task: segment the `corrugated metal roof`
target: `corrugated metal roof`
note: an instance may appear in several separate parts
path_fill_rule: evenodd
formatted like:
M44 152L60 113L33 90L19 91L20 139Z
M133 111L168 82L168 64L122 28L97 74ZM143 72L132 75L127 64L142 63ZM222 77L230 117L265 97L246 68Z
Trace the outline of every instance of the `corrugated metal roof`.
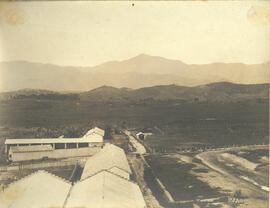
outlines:
M45 171L38 171L24 178L9 185L7 189L0 193L0 208L20 208L24 207L31 208L42 208L57 207L72 208L76 207L93 208L145 208L146 205L141 192L137 184L127 180L122 174L123 172L126 174L131 172L126 156L123 150L115 145L108 144L102 149L102 153L98 153L87 161L86 166L83 173L84 177L79 182L72 186L70 182L68 182L63 179Z
M65 208L72 208L76 207L93 208L142 208L146 207L146 205L141 192L138 186L134 183L113 174L107 171L103 171L95 175L79 182L74 185L71 190L70 195L67 200Z
M52 151L53 149L51 145L35 145L33 146L11 146L10 148L10 152L28 152L43 151Z
M68 194L71 187L71 184L63 179L45 171L38 171L24 178L9 185L7 189L4 190L4 192L0 192L0 208L33 208L62 207Z
M131 170L128 163L124 150L114 145L110 144L106 144L101 151L96 154L88 159L85 164L85 166L82 174L81 179L84 179L93 175L102 170L111 170L113 173L113 168L116 167L118 168L117 172L114 173L119 174L122 169L123 174L121 174L122 177L126 177L126 173L131 173Z

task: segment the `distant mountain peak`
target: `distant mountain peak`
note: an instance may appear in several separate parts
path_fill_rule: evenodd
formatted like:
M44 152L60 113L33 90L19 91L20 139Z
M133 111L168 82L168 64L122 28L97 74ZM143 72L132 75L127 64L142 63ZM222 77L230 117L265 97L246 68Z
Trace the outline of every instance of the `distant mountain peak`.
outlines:
M140 54L139 54L133 57L129 58L125 60L123 60L123 62L136 61L145 60L149 60L154 58L156 57L146 54L142 53Z
M130 58L124 61L135 60L147 60L145 61L150 60L161 60L172 61L176 61L180 63L180 62L184 64L185 64L185 63L179 60L172 59L168 58L165 58L161 56L155 55L150 55L148 54L143 53L139 54L136 56Z
M91 67L70 67L35 63L19 61L15 62L0 62L0 72L3 76L0 86L1 91L9 91L24 88L44 89L58 91L83 91L93 89L99 87L106 88L108 92L113 89L107 86L108 85L115 87L125 87L135 89L157 85L165 85L176 84L182 86L193 86L216 82L225 81L242 84L249 84L270 83L270 78L269 62L262 64L253 65L226 63L195 65L186 64L178 60L174 60L142 53L132 58L121 61L115 61L107 62L97 66Z
M118 88L106 85L103 85L94 89L92 90L109 90L118 89Z
M150 58L155 57L144 53L140 53L142 54L139 54L136 56L129 58L132 59L139 59Z
M142 54L139 54L136 56L132 58L139 57L137 58L142 57L150 57L152 56L144 53L140 53Z

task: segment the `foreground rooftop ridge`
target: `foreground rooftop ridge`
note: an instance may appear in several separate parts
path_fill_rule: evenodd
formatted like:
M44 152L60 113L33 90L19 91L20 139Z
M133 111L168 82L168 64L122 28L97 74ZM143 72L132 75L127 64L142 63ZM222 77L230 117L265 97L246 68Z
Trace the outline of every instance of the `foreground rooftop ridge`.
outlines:
M129 180L129 175L131 171L127 162L128 170L118 167L116 162L113 166L104 164L103 168L98 167L92 174L87 176L74 184L45 170L38 170L14 182L9 184L7 188L0 194L0 208L21 208L20 206L26 206L29 208L41 208L49 206L59 206L63 208L83 207L88 208L94 208L98 207L111 208L117 207L126 208L145 208L146 206L143 196L139 187L135 182ZM123 149L111 144L107 144L101 151L94 156L89 158L87 162L89 166L100 157L103 159L109 156L112 161L126 161L127 159ZM10 193L17 189L20 187L19 195L10 200L5 201L5 197ZM52 194L57 196L56 191L61 193L61 197L53 197ZM22 202L24 201L28 202L25 204ZM30 200L33 204L29 204ZM118 170L117 172L114 168Z

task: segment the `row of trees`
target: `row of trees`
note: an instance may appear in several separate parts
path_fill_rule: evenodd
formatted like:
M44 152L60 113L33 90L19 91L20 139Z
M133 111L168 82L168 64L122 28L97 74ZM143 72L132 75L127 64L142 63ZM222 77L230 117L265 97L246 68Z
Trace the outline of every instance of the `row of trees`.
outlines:
M63 136L66 138L78 138L83 136L89 130L98 125L71 125L67 126L62 126L55 128L43 127L39 127L35 128L35 127L27 129L11 129L9 135L7 132L6 138L57 138L61 136ZM120 133L120 129L119 128L115 128L111 126L107 125L103 126L97 126L105 130L105 134L104 139L113 139L112 135L114 134L118 134Z

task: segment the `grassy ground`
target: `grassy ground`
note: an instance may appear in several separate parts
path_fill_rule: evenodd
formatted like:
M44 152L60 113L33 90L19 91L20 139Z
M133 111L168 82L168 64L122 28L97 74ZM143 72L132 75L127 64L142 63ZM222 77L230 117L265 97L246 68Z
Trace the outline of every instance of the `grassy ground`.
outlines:
M146 141L150 146L161 148L181 147L188 144L188 147L192 147L191 143L199 145L226 145L237 144L268 143L268 136L269 132L268 127L269 122L268 115L268 103L260 103L253 101L225 103L213 102L183 103L179 105L174 105L174 101L167 101L142 104L136 103L132 104L116 103L92 103L91 101L69 100L55 100L43 99L25 98L23 99L13 99L0 103L0 150L3 150L3 142L4 138L35 138L58 137L62 135L66 137L75 137L82 136L90 127L95 126L104 127L108 125L123 128L150 129L155 135L147 137Z
M212 198L220 196L220 195L217 189L213 189L207 184L197 179L197 177L191 174L190 175L190 170L196 166L186 163L179 163L177 159L165 156L154 155L146 157L147 161L150 165L157 177L162 181L164 185L167 189L172 195L175 201L179 201L194 200L198 198ZM206 171L204 170L196 169L196 171Z
M0 103L0 127L30 128L39 127L54 129L58 129L63 126L75 126L79 124L85 126L91 123L104 123L113 125L143 128L158 126L167 136L179 135L179 139L202 142L222 142L226 143L239 142L258 142L268 135L268 103L258 103L251 101L235 103L186 103L175 106L173 101L152 103L143 105L139 104L124 104L94 103L83 101L72 101L22 99L18 100L10 100L5 103Z
M249 150L251 149L243 149L240 151L235 150L229 151L227 152L233 154L234 154L238 156L242 157L248 160L256 163L261 162L262 157L266 157L266 159L265 163L270 161L267 161L267 158L269 158L269 150L266 146L265 148L257 149Z
M229 200L237 190L241 190L243 199L241 207L248 207L252 208L256 201L261 207L268 208L268 201L267 192L260 187L269 187L269 161L268 147L266 146L255 146L230 148L218 151L212 151L200 153L202 159L198 159L196 154L189 153L185 154L172 153L170 154L157 154L145 156L152 169L145 169L145 179L156 197L164 207L192 207L195 203L201 207L216 207L231 206ZM166 200L162 191L153 178L154 176L158 177L177 203L171 204ZM237 158L233 156L230 159L230 155L235 155ZM253 170L253 165L258 166Z
M47 168L45 168L43 169L51 173L67 180L70 180L71 175L74 169L74 165L70 166L56 167Z

